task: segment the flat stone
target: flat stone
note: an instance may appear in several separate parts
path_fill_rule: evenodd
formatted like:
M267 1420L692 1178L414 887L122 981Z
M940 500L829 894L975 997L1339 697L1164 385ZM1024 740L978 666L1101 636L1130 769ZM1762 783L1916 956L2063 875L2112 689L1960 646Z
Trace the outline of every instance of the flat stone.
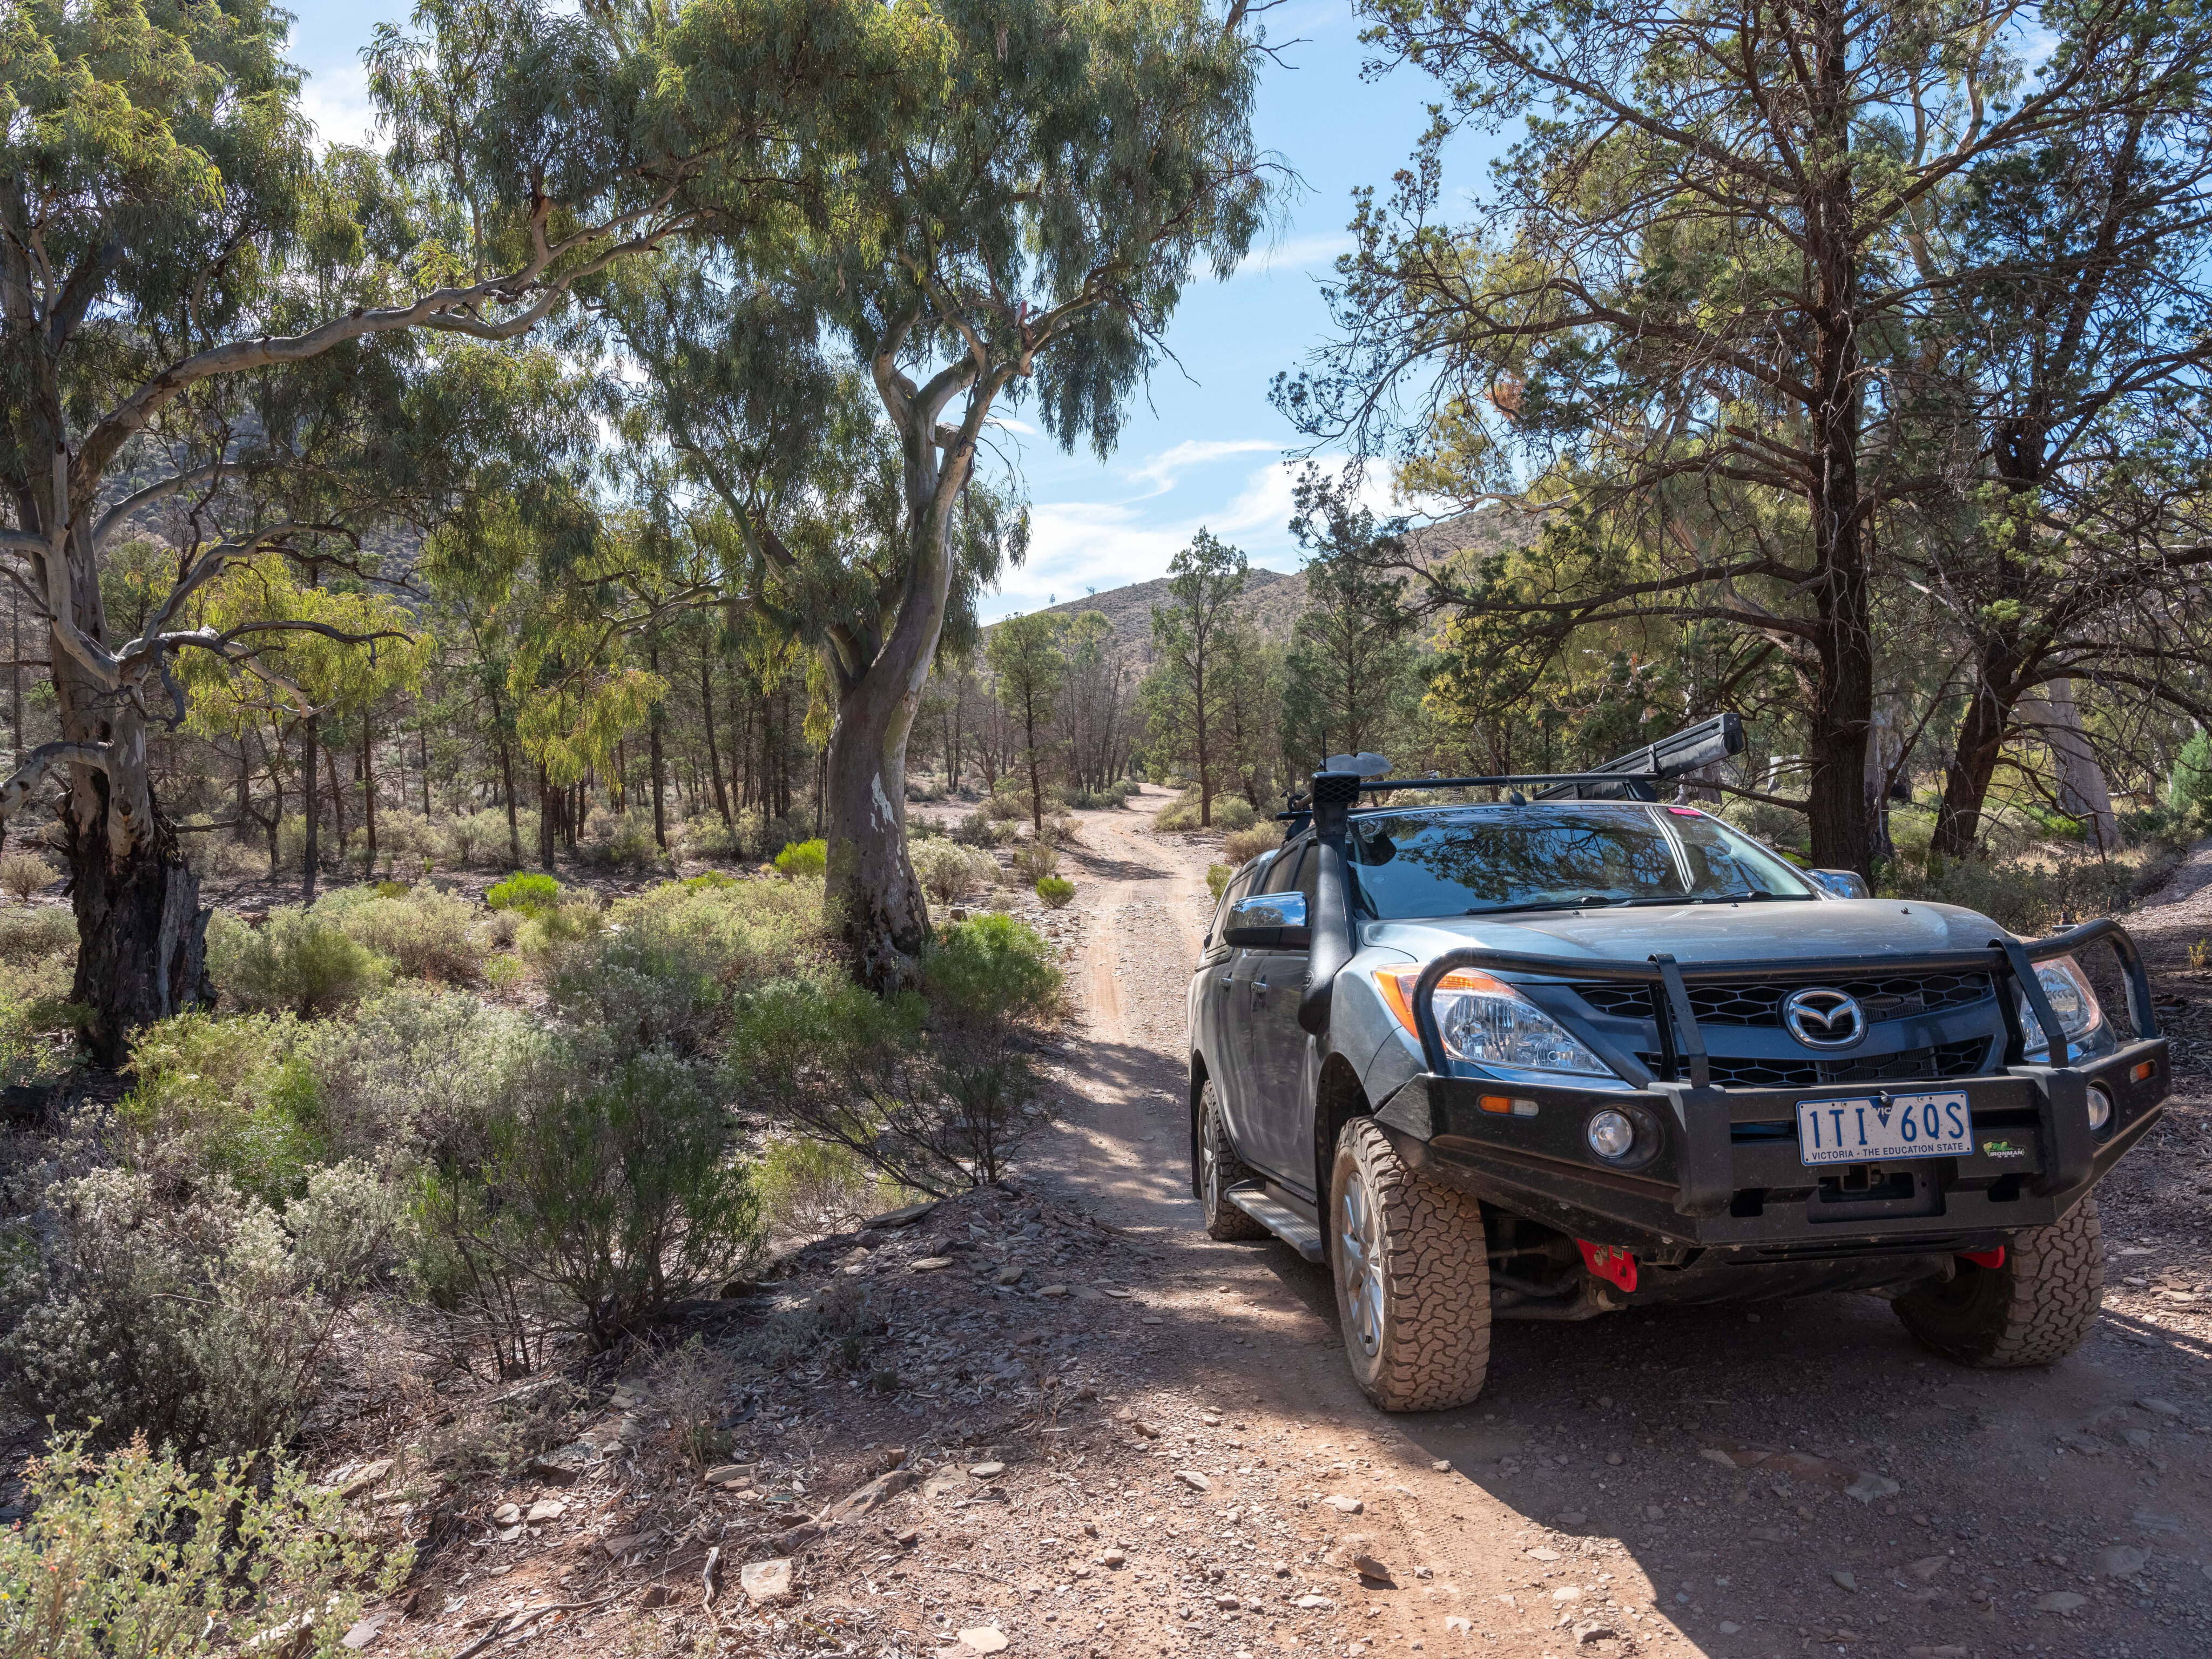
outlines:
M1473 1630L1472 1621L1468 1617L1459 1615L1448 1615L1445 1621L1447 1632L1459 1634L1471 1634Z
M2069 1431L2061 1433L2057 1437L2060 1443L2080 1455L2099 1455L2106 1449L2104 1443L2086 1434Z
M653 1541L651 1534L641 1533L619 1534L600 1539L597 1545L598 1549L611 1559L619 1560L640 1551Z
M1006 1467L1003 1462L991 1461L969 1466L967 1473L972 1477L980 1480L989 1480L1003 1474Z
M1000 1285L1011 1285L1019 1282L1026 1272L1026 1267L1021 1263L1009 1263L999 1269L994 1276L994 1281Z
M790 1559L780 1557L744 1565L740 1571L740 1584L744 1593L754 1606L773 1605L788 1600L792 1593L793 1564Z
M1447 1473L1453 1468L1449 1459L1439 1459L1432 1462L1431 1465L1432 1472Z
M1212 1486L1211 1480L1203 1474L1194 1470L1178 1470L1175 1477L1183 1484L1194 1490L1200 1492L1210 1492Z
M523 1517L523 1510L514 1503L503 1503L495 1509L492 1516L493 1524L503 1528L520 1523Z
M1845 1494L1863 1504L1869 1504L1877 1498L1893 1496L1901 1490L1899 1482L1869 1470L1862 1473L1844 1488Z
M2181 1528L2181 1522L2178 1517L2156 1513L2147 1510L2138 1509L2131 1515L2131 1523L2139 1528L2162 1533L2178 1533Z
M342 1472L334 1483L340 1497L350 1498L383 1481L393 1468L393 1459L380 1458Z
M1907 1564L1903 1570L1905 1574L1922 1583L1930 1582L1949 1565L1948 1557L1936 1555L1919 1559Z
M1322 1504L1342 1514L1353 1515L1363 1513L1364 1508L1364 1500L1346 1495L1331 1495L1321 1499Z
M1848 1591L1856 1592L1858 1589L1854 1573L1840 1570L1831 1572L1832 1580L1841 1588Z
M1742 1629L1741 1626L1731 1620L1722 1620L1718 1626L1720 1633L1723 1635L1731 1636L1740 1633Z
M2037 1598L2033 1606L2036 1611L2064 1613L2072 1611L2087 1604L2087 1596L2067 1590L2049 1593Z
M528 1523L537 1524L559 1520L565 1515L568 1505L562 1500L546 1498L536 1501L529 1508L524 1518Z
M1915 1644L1905 1649L1906 1659L1971 1659L1972 1650L1965 1646L1953 1644Z
M1148 1315L1140 1316L1139 1322L1144 1325L1157 1326L1165 1323L1164 1318L1158 1316Z
M356 1651L365 1650L378 1639L386 1626L396 1615L392 1611L385 1611L363 1617L349 1628L342 1639L341 1645L347 1650Z
M963 1488L967 1484L964 1472L956 1468L940 1469L931 1475L922 1486L923 1496L927 1498L940 1498Z
M1387 1583L1392 1582L1392 1574L1389 1566L1377 1558L1370 1554L1361 1553L1353 1555L1350 1563L1354 1571L1363 1577Z
M1109 1569L1119 1569L1126 1564L1127 1558L1125 1551L1118 1547L1109 1547L1103 1552L1097 1558L1099 1564Z
M2180 1407L2162 1399L2153 1397L2145 1397L2135 1401L2139 1407L2157 1416L2166 1418L2177 1418L2181 1415Z
M714 1486L728 1486L750 1484L755 1475L757 1465L749 1464L726 1464L709 1468L702 1476L703 1484Z
M972 1654L981 1655L996 1654L1006 1650L1009 1644L1008 1638L997 1628L991 1626L962 1628L957 1634L957 1644Z
M868 1218L862 1225L868 1230L887 1230L907 1226L925 1218L938 1207L938 1200L927 1200L893 1210Z
M2130 1546L2117 1545L2099 1551L2091 1559L2091 1565L2094 1571L2106 1577L2130 1577L2140 1571L2149 1559L2148 1552Z
M916 1273L937 1271L954 1266L953 1258L947 1256L930 1256L915 1259L910 1265L910 1270Z
M1560 1513L1555 1519L1556 1525L1567 1528L1579 1527L1586 1523L1588 1516L1583 1511L1570 1510Z
M901 1468L890 1471L865 1485L831 1508L830 1514L834 1518L848 1518L866 1513L908 1489L916 1479L915 1471Z
M1544 1563L1556 1562L1562 1559L1559 1553L1545 1547L1535 1547L1523 1552L1528 1558Z
M1586 1644L1618 1638L1618 1631L1613 1627L1601 1622L1592 1622L1574 1627L1577 1644Z
M1215 1595L1212 1599L1215 1608L1223 1611L1234 1611L1241 1608L1242 1603L1239 1597L1234 1594L1222 1593Z
M1036 1293L1041 1297L1049 1299L1060 1299L1067 1297L1070 1293L1069 1287L1062 1283L1042 1286Z
M1297 1598L1295 1604L1300 1610L1311 1611L1332 1609L1335 1604L1328 1598L1315 1594L1307 1594Z

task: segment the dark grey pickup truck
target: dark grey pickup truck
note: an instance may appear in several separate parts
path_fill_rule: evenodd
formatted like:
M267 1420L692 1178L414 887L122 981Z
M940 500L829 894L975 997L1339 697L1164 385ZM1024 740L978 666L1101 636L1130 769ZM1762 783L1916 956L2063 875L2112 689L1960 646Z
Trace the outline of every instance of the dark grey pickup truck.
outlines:
M1886 1297L1918 1340L1958 1362L1993 1367L2050 1364L2081 1342L2099 1310L2103 1263L2093 1187L2160 1116L2169 1068L2138 954L2118 923L2100 920L2032 942L1958 906L1871 898L1851 874L1802 871L1662 786L1741 747L1731 715L1575 777L1387 780L1378 757L1340 757L1316 775L1280 848L1239 868L1226 887L1188 994L1193 1188L1215 1238L1279 1237L1333 1269L1349 1362L1363 1389L1386 1410L1462 1405L1482 1388L1493 1318L1575 1320L1648 1304L1752 1301L1851 1289ZM1478 785L1510 794L1476 805L1389 804L1409 789L1429 799Z

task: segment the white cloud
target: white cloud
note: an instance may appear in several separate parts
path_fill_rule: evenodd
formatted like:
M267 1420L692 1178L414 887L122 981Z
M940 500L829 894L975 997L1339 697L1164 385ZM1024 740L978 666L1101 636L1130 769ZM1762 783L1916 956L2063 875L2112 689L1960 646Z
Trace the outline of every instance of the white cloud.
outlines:
M1281 271L1295 271L1332 266L1336 257L1353 250L1352 239L1342 230L1289 237L1256 249L1235 271L1230 280Z
M1154 484L1149 495L1162 495L1173 489L1185 471L1233 456L1279 451L1279 444L1262 440L1187 440L1153 457L1127 474L1132 482Z
M307 78L301 97L301 110L313 125L319 146L373 144L375 112L367 89L365 67L356 59L343 59L316 68Z
M994 414L988 417L986 424L1024 436L1035 437L1041 435L1041 429L1030 424L1013 417Z

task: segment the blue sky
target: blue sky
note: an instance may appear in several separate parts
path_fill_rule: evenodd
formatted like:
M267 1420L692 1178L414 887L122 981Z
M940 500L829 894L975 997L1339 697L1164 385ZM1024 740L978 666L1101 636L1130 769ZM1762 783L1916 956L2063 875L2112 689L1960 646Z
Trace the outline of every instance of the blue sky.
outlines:
M1258 138L1304 179L1267 242L1230 282L1201 281L1188 290L1167 337L1180 364L1164 364L1131 412L1115 453L1103 464L1086 449L1072 455L1019 425L1004 435L1033 503L1033 547L1025 568L1012 571L986 608L992 617L1156 576L1201 525L1246 550L1256 564L1295 570L1299 552L1289 531L1291 471L1282 458L1297 436L1267 400L1268 381L1325 336L1328 321L1317 285L1348 242L1349 192L1361 184L1385 186L1424 127L1433 82L1402 70L1372 85L1361 82L1358 25L1350 0L1297 0L1267 15L1270 40L1292 44L1264 75L1257 118ZM328 141L362 142L371 118L358 56L379 21L404 19L412 4L379 0L342 5L313 0L301 7L292 56L309 74L307 109Z

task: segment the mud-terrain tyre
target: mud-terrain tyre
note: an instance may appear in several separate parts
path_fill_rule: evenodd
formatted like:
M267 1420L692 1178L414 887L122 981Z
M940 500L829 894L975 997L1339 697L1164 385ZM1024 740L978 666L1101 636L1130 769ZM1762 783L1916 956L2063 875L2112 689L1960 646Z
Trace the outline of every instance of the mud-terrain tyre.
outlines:
M1356 1382L1380 1409L1395 1412L1439 1410L1466 1405L1478 1397L1486 1378L1491 1341L1488 1262L1480 1206L1474 1199L1419 1177L1401 1160L1384 1132L1370 1118L1350 1121L1340 1134L1332 1168L1326 1226L1345 1352Z
M1194 1141L1196 1164L1194 1185L1202 1207L1205 1230L1210 1237L1222 1242L1249 1242L1272 1237L1267 1229L1228 1200L1224 1194L1232 1186L1255 1178L1252 1171L1238 1158L1220 1112L1215 1084L1210 1079L1202 1085Z
M1991 1270L1960 1259L1954 1279L1900 1296L1892 1304L1899 1319L1919 1342L1937 1353L1964 1364L1990 1369L2048 1365L2072 1353L2091 1330L2101 1306L2103 1258L2100 1221L2094 1199L2085 1199L2075 1211L2054 1224L2014 1234L2001 1266Z

